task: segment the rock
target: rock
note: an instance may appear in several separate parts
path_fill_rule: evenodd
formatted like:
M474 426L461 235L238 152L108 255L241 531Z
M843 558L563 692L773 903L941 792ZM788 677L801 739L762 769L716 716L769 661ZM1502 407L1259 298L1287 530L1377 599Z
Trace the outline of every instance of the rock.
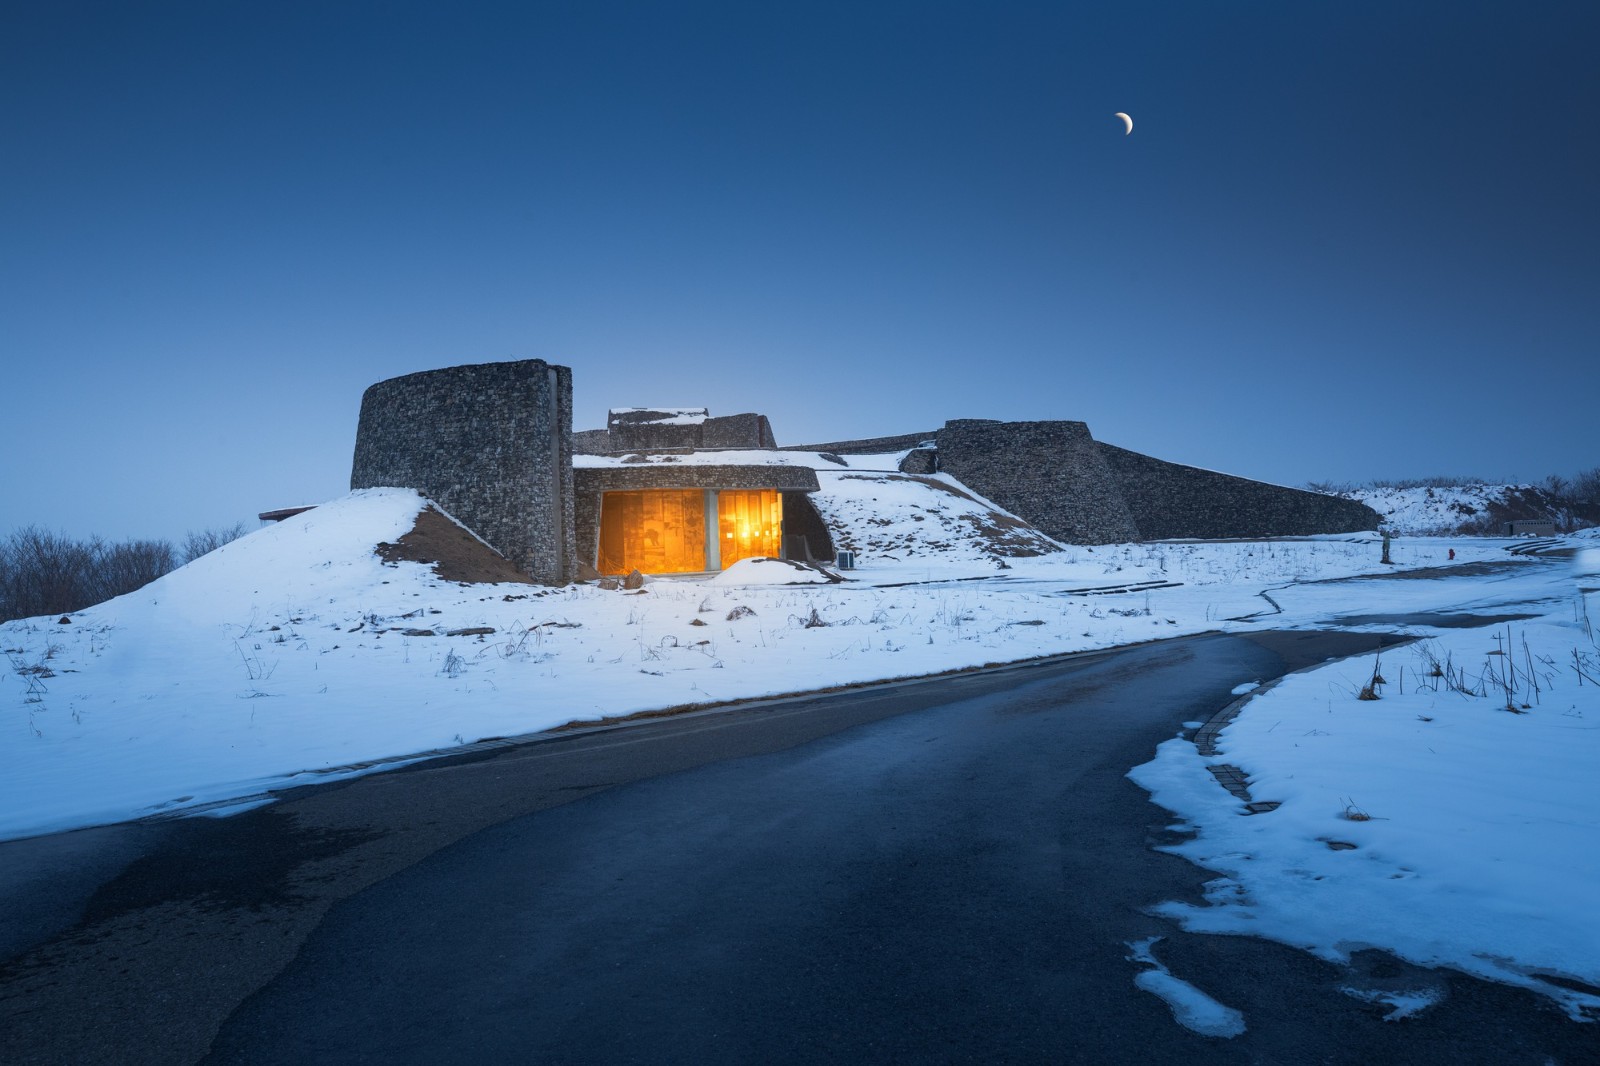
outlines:
M739 605L730 610L726 617L726 621L735 621L743 618L756 616L754 610L744 605Z
M638 569L634 569L622 580L622 588L632 590L643 588L645 578Z
M598 570L587 562L579 561L577 568L577 580L581 582L586 582L595 581L601 579L601 575Z
M494 634L495 630L493 627L481 626L456 629L447 631L446 635L451 637L464 636L474 636Z
M72 621L70 617L66 615L64 615L58 620L58 624L66 625L67 624L71 624Z
M612 576L607 576L600 579L598 587L603 590L618 590L621 586L621 582L619 578Z

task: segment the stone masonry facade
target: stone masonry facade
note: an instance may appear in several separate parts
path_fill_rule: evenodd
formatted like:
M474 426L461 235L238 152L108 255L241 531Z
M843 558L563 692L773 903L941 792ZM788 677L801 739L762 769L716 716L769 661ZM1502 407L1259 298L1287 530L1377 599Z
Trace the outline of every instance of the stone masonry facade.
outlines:
M674 420L670 417L677 412L640 408L611 410L606 430L580 430L575 439L578 454L621 454L631 452L713 449L771 449L776 447L773 431L767 417L753 412L724 416L711 416L701 408L694 420Z
M391 486L415 488L449 511L537 581L564 585L596 557L603 493L655 489L771 489L784 494L787 532L805 536L811 555L831 558L826 527L805 495L820 488L815 471L805 466L678 463L670 455L708 449L770 449L776 447L768 418L755 413L713 417L702 409L622 409L612 411L606 429L573 434L571 371L540 359L453 367L394 378L374 385L363 395L351 480L352 489ZM1083 545L1162 539L1284 536L1369 530L1379 526L1380 515L1357 502L1171 463L1096 441L1084 422L958 419L935 431L795 447L840 464L839 455L907 452L901 470L949 476L1058 541ZM575 437L581 454L628 455L621 466L573 466Z
M1098 449L1118 481L1141 539L1226 538L1303 535L1371 530L1377 527L1382 517L1365 504L1325 494L1289 488L1169 462L1103 443Z
M938 469L1059 541L1089 545L1139 540L1139 532L1115 474L1105 462L1085 423L1072 421L1003 422L970 419L948 421L936 436Z
M351 489L391 486L417 489L482 537L485 541L537 581L555 586L570 582L576 575L572 441L572 385L570 369L538 360L456 366L398 377L370 386L362 399L351 477Z
M793 507L801 522L807 522L814 510L804 494L820 489L815 471L806 467L681 464L658 462L620 467L579 468L575 472L576 505L575 510L576 543L583 548L585 563L596 559L598 554L602 498L606 492L670 489L764 489L782 491L786 508Z
M796 449L841 454L878 454L910 449L900 463L901 472L923 474L943 471L1060 541L1091 544L1135 540L1283 536L1365 531L1378 527L1382 517L1363 504L1328 495L1289 488L1169 462L1093 440L1086 423L1073 421L1007 422L956 419L939 431L808 445ZM935 448L916 446L933 439Z

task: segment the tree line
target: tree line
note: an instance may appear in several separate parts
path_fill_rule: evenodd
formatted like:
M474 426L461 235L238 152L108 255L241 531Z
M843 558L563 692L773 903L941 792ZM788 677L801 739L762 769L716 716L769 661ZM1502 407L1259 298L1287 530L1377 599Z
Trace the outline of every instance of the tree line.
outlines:
M78 539L30 525L0 540L0 621L44 615L65 615L141 588L157 578L247 533L243 522L232 526L189 533L179 546L164 540L135 540L109 542L97 537Z
M1305 487L1309 490L1334 495L1368 489L1395 489L1455 487L1466 487L1499 483L1482 478L1447 475L1430 477L1394 479L1373 479L1363 483L1323 481L1308 482ZM1549 495L1553 503L1559 506L1586 505L1600 505L1600 467L1595 467L1568 478L1558 475L1551 475L1529 484Z

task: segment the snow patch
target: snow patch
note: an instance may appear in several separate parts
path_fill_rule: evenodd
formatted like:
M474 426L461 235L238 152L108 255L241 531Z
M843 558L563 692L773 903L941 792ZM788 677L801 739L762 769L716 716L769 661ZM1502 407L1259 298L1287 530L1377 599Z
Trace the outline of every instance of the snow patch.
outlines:
M1165 938L1149 937L1139 941L1126 943L1133 953L1126 957L1132 961L1153 967L1135 974L1134 982L1137 987L1156 996L1164 1001L1179 1024L1201 1035L1231 1039L1246 1032L1245 1020L1241 1012L1220 1003L1193 985L1174 976L1153 954L1153 945Z
M719 586L740 587L782 585L799 585L837 583L840 578L819 566L792 561L763 557L754 557L738 561L708 580L708 584Z
M1344 985L1339 991L1360 1001L1384 1005L1390 1009L1383 1017L1383 1021L1397 1021L1412 1017L1442 1001L1443 995L1438 990L1428 989L1405 991L1394 991L1356 988Z

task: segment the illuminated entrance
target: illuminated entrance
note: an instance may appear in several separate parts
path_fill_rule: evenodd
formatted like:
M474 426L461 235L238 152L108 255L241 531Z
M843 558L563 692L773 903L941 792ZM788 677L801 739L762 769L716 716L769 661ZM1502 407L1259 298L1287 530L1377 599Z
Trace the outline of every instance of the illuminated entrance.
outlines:
M782 523L781 493L775 490L690 490L605 491L602 498L597 568L603 574L624 574L634 569L646 574L702 572L723 569L740 559L759 556L778 557L781 549Z

